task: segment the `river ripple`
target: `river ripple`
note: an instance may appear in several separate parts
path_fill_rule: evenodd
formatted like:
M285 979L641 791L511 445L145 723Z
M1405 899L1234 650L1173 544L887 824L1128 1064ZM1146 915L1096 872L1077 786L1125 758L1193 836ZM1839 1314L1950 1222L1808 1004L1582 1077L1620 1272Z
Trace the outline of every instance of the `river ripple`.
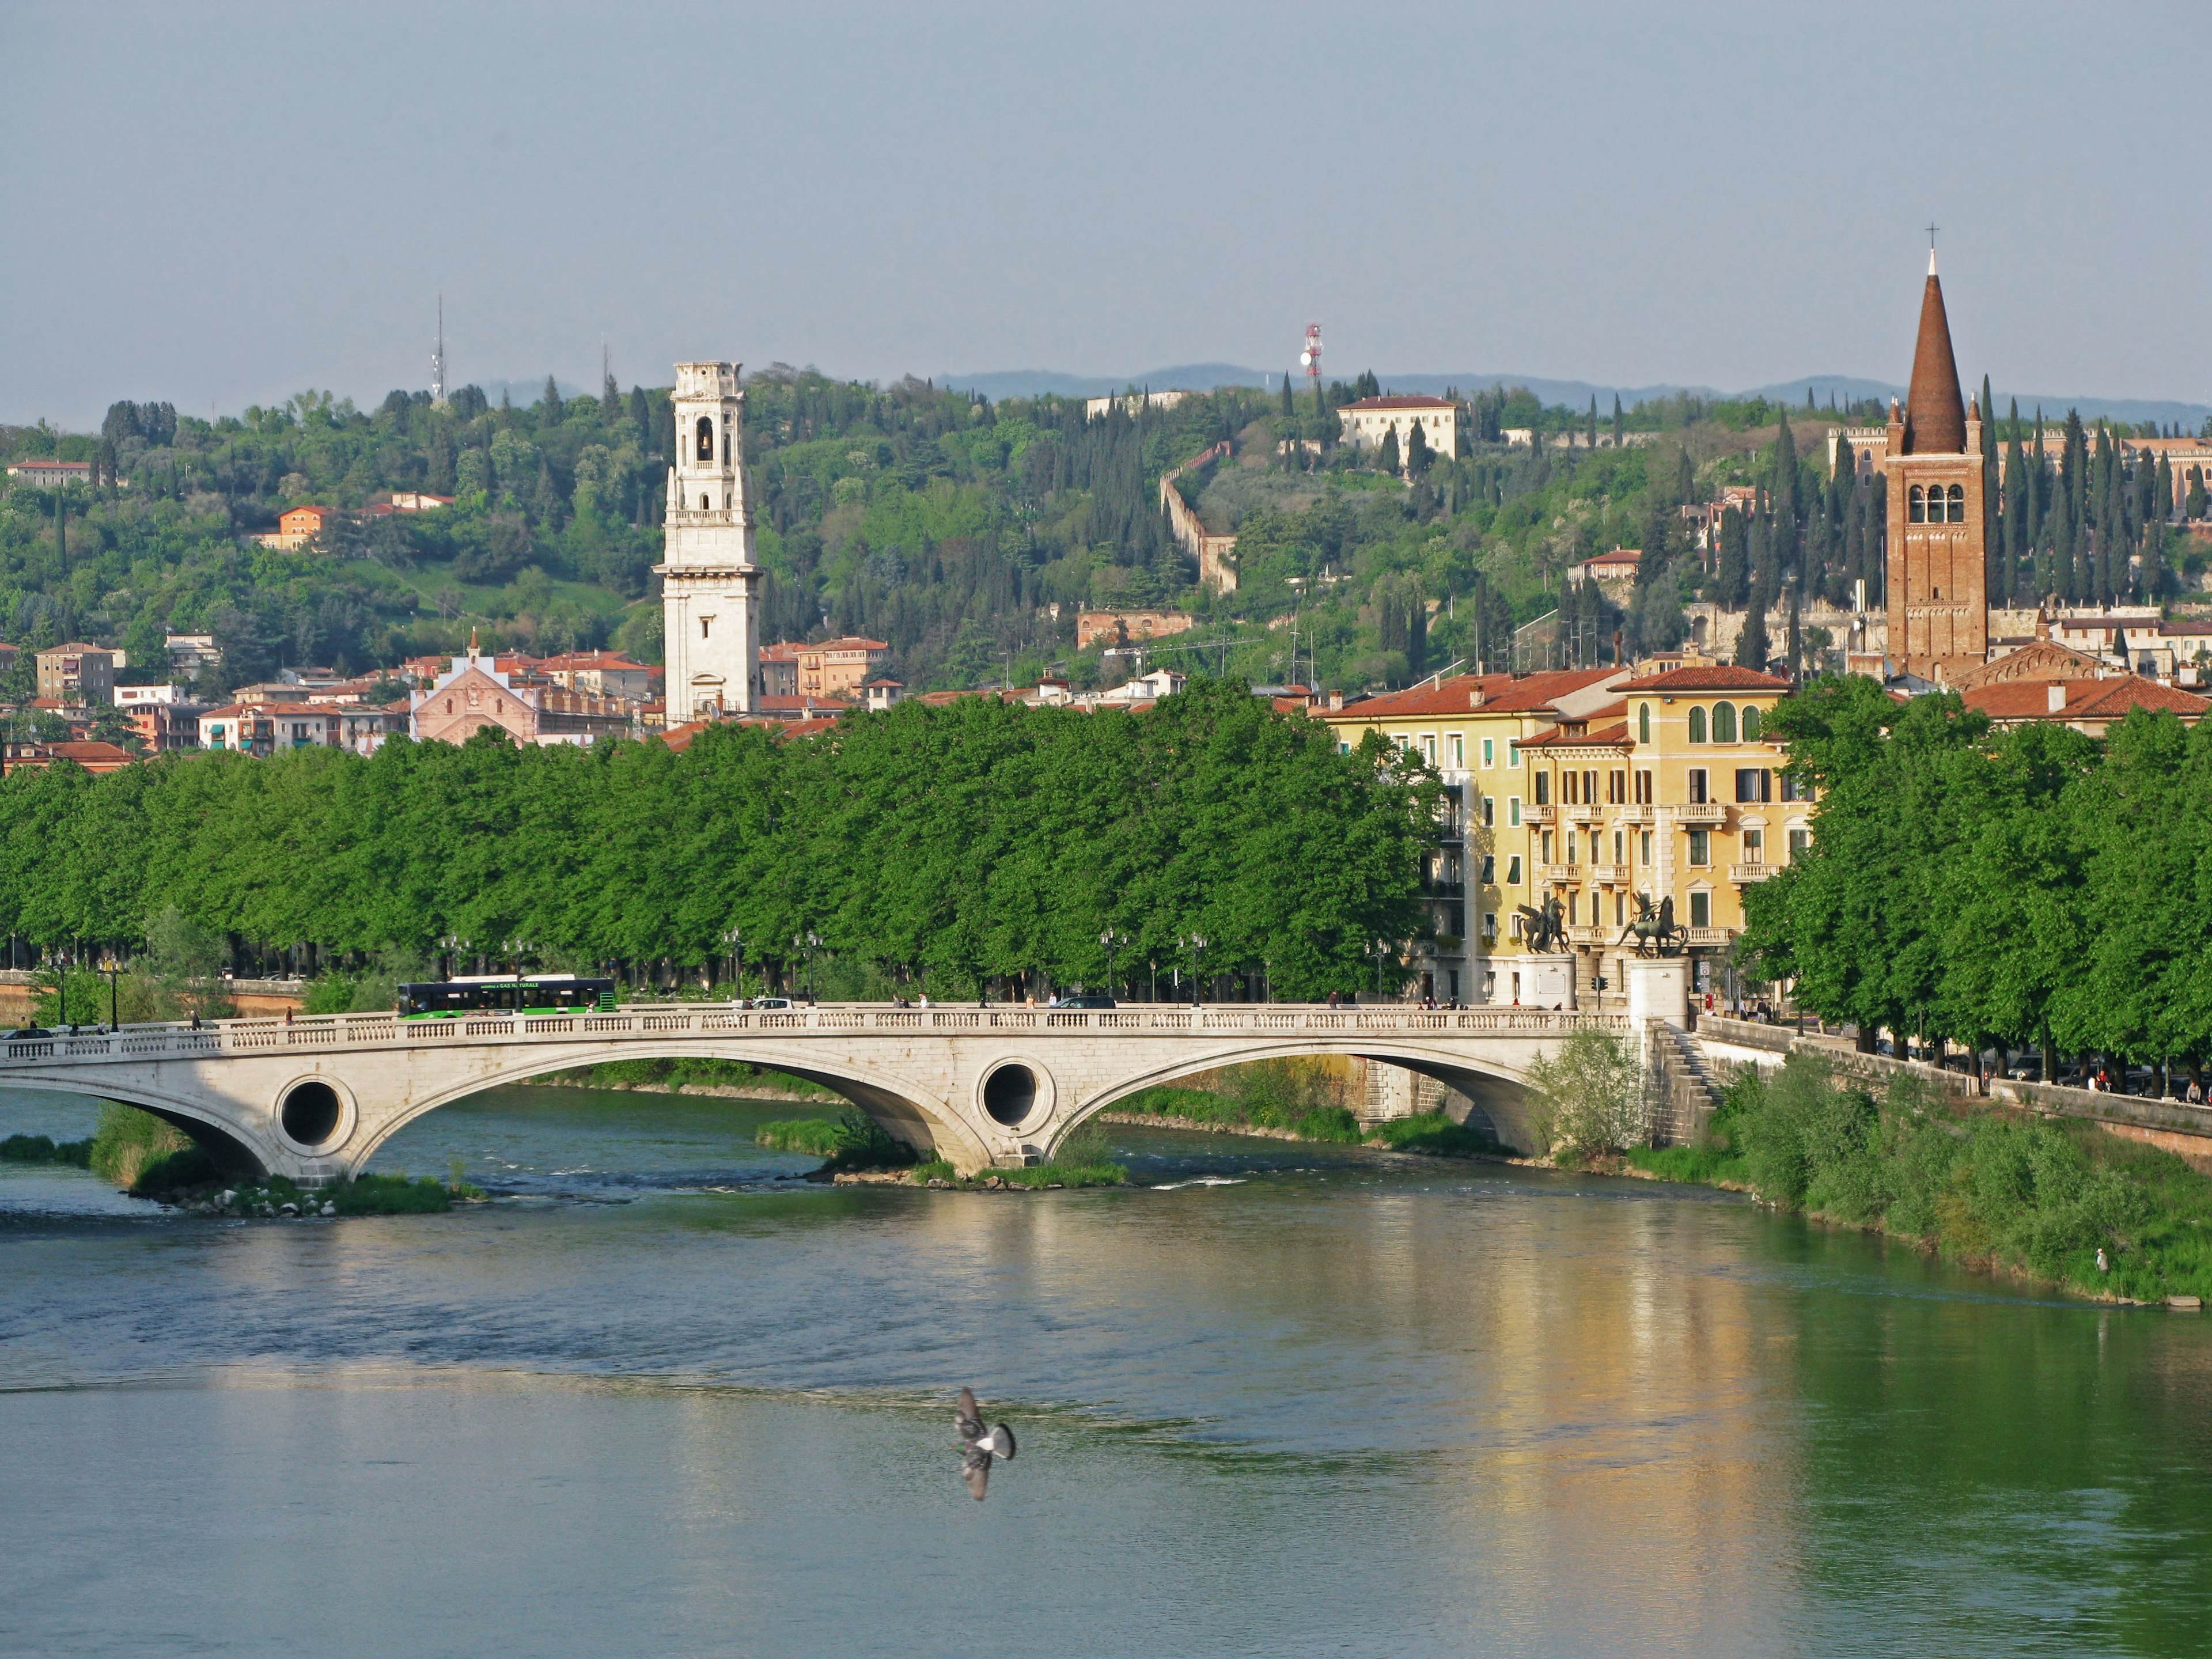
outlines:
M380 1164L443 1174L455 1158L501 1201L441 1217L247 1224L149 1213L74 1171L0 1174L1 1653L1441 1655L2163 1653L2204 1651L2212 1620L2212 1338L2197 1318L2057 1303L1701 1191L1228 1138L1111 1130L1147 1188L1017 1196L823 1188L789 1179L811 1161L760 1151L748 1131L790 1105L517 1088L437 1112L397 1139ZM979 1507L958 1489L946 1402L964 1382L1017 1425L1024 1449ZM0 1133L88 1128L76 1102L0 1095Z

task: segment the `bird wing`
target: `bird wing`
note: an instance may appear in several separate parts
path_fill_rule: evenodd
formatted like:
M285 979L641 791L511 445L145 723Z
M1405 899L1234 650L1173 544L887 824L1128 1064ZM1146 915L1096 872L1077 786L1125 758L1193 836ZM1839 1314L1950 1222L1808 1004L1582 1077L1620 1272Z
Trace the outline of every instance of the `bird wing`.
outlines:
M988 1451L972 1450L963 1459L963 1477L971 1498L981 1503L986 1497L991 1459Z
M963 1388L956 1412L956 1429L963 1446L971 1448L984 1437L985 1427L980 1418L980 1409L969 1389Z
M1001 1423L995 1425L982 1443L989 1451L1011 1462L1016 1455L1016 1442L1012 1432L1008 1425Z
M964 1418L973 1419L980 1416L978 1405L971 1388L963 1386L959 1394L957 1405L960 1415Z

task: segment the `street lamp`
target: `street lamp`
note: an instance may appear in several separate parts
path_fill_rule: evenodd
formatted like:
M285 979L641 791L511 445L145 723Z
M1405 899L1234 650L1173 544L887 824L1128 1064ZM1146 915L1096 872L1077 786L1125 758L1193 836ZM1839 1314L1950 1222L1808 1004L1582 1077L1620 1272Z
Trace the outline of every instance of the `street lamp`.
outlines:
M733 925L722 936L722 940L727 947L732 961L732 1002L742 1000L742 976L743 942L739 928Z
M1117 951L1132 943L1129 936L1109 926L1098 938L1107 957L1107 994L1113 994L1114 984L1113 962Z
M1210 941L1201 934L1194 933L1186 937L1179 936L1178 945L1191 951L1194 966L1194 1009L1202 1006L1202 956Z
M112 950L106 960L100 966L110 977L111 996L111 1032L119 1032L119 1004L118 987L118 963Z
M1391 954L1390 948L1386 941L1378 939L1367 947L1365 952L1376 962L1378 999L1383 993L1382 964L1387 957Z
M815 994L815 979L812 969L814 954L821 944L818 934L811 929L801 934L793 936L793 946L800 951L806 966L808 998L810 1001L817 1000Z

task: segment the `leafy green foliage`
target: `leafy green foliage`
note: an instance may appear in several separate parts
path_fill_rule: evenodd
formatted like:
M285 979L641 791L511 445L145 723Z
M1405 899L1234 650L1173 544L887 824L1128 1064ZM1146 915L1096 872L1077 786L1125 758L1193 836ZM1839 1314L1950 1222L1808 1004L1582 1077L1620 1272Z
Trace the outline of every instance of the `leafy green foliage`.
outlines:
M971 994L988 978L1043 970L1059 983L1102 981L1109 926L1130 937L1118 968L1186 965L1175 940L1203 932L1212 970L1264 967L1279 994L1310 997L1362 984L1365 941L1415 933L1418 855L1434 834L1434 779L1378 740L1346 756L1321 723L1279 715L1240 685L1204 681L1143 714L1091 714L975 700L850 717L824 738L793 743L753 727L708 729L679 755L657 743L518 749L492 734L459 747L392 741L371 759L319 749L261 761L230 754L168 757L94 779L70 767L20 772L0 782L0 926L36 939L127 939L169 907L205 932L321 946L325 957L431 952L450 937L495 953L520 940L535 966L721 959L734 926L750 963L795 967L790 940L813 932L833 955L876 963L949 995Z
M1793 772L1819 786L1811 847L1771 881L1747 890L1745 950L1770 976L1791 978L1801 1006L1862 1027L1944 1036L1978 1049L1997 1044L2108 1053L2147 1064L2204 1063L2212 1052L2212 983L2201 942L2212 935L2212 892L2198 877L2212 848L2212 728L2185 729L2173 715L2135 710L2102 741L2045 721L1998 732L1952 696L1925 696L1900 707L1869 680L1820 680L1777 709L1776 727L1790 743Z
M1453 1121L1440 1110L1386 1120L1375 1127L1370 1138L1395 1151L1447 1157L1474 1157L1497 1154L1500 1149L1492 1138Z
M1218 1073L1212 1088L1196 1089L1165 1085L1142 1090L1116 1103L1117 1109L1186 1119L1194 1121L1287 1130L1306 1139L1348 1143L1359 1139L1357 1121L1342 1103L1340 1085L1321 1062L1303 1060L1260 1061Z
M16 1134L0 1140L0 1162L31 1164L57 1164L89 1169L91 1139L57 1142L44 1134L26 1135Z
M1583 1163L1619 1152L1644 1139L1640 1071L1632 1046L1606 1031L1589 1027L1577 1029L1550 1054L1541 1055L1529 1066L1525 1081L1531 1100L1530 1124L1545 1153L1566 1163Z

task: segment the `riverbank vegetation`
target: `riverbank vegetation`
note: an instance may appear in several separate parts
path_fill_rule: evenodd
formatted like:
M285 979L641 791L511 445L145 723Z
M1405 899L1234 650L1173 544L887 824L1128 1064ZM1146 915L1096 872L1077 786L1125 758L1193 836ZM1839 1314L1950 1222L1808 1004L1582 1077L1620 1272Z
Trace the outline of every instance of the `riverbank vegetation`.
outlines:
M678 753L657 742L520 747L489 732L459 747L392 738L372 759L319 747L264 760L231 753L168 756L94 778L72 765L18 771L0 782L0 928L33 939L131 942L169 909L205 933L277 943L327 960L390 951L594 971L611 963L697 981L742 948L747 965L788 985L828 954L878 964L902 987L950 1000L1023 975L1087 985L1167 982L1176 974L1264 973L1275 995L1310 999L1375 983L1371 942L1420 934L1419 856L1435 840L1438 791L1431 772L1376 738L1341 754L1333 732L1224 682L1201 682L1144 713L1092 714L977 699L848 717L831 735L795 741L756 727L711 726ZM1202 963L1180 940L1206 939Z
M531 1085L541 1086L575 1086L680 1093L690 1091L757 1091L764 1097L797 1096L833 1101L843 1098L836 1091L814 1081L742 1062L704 1057L678 1057L612 1061L532 1078Z
M2172 1154L2106 1132L2093 1124L1994 1110L1961 1109L1907 1076L1878 1096L1840 1082L1822 1058L1798 1052L1771 1074L1747 1070L1729 1085L1703 1145L1629 1152L1631 1163L1661 1177L1747 1188L1766 1202L1826 1221L1883 1232L1969 1265L2020 1273L2093 1295L2155 1302L2174 1295L2212 1297L2212 1182Z
M2034 720L2000 732L1950 693L1897 702L1863 678L1820 680L1779 706L1771 727L1789 741L1791 770L1819 787L1811 842L1770 880L1748 888L1743 951L1767 977L1790 979L1799 1007L1857 1026L1864 1045L1879 1028L1984 1050L2040 1049L2045 1080L2057 1080L2063 1057L2091 1064L2106 1055L2148 1069L2151 1089L2170 1093L2176 1069L2200 1081L2212 1054L2212 889L2200 876L2212 854L2212 722L2186 729L2173 714L2134 709L2100 741L2054 721Z
M1529 1124L1540 1155L1565 1166L1586 1166L1616 1156L1644 1138L1641 1072L1632 1044L1593 1027L1576 1030L1553 1054L1540 1055L1528 1067L1526 1082L1530 1104Z
M916 1166L907 1173L911 1184L972 1190L1074 1188L1112 1187L1127 1184L1128 1170L1112 1160L1110 1146L1102 1126L1088 1121L1065 1137L1050 1162L1021 1168L992 1169L965 1178L957 1176L949 1161L937 1160Z
M92 1143L90 1139L57 1142L45 1134L15 1134L0 1140L0 1162L28 1164L54 1164L89 1169Z
M1455 1122L1440 1109L1382 1121L1364 1128L1346 1103L1343 1079L1320 1060L1291 1059L1255 1062L1212 1073L1206 1087L1163 1085L1139 1091L1115 1103L1110 1111L1167 1118L1218 1128L1261 1130L1307 1141L1373 1146L1396 1151L1455 1157L1497 1156L1502 1149L1486 1135Z

